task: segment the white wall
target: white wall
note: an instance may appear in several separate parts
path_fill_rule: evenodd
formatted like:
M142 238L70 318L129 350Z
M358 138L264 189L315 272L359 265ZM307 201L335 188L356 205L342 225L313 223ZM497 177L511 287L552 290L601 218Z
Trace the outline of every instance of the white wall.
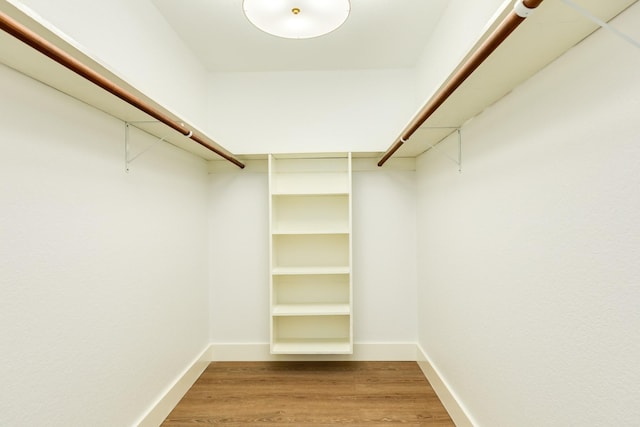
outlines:
M353 242L354 342L359 343L397 343L416 342L416 302L415 172L380 169L372 172L355 172L353 179ZM210 176L210 203L209 210L211 250L209 263L211 274L211 311L210 324L211 342L215 344L265 344L269 342L269 266L268 179L265 165L254 170L250 164L245 171L214 172Z
M211 73L209 83L209 128L214 139L225 142L225 147L237 154L338 152L355 151L383 151L390 145L417 107L419 98L415 96L416 80L415 71L408 69L374 70L243 73Z
M431 151L418 159L419 303L419 343L479 426L634 426L640 418L640 309L640 125L637 118L640 110L640 51L610 34L600 30L473 120L463 130L463 169L460 175L454 165ZM615 20L612 24L640 39L640 3Z
M132 426L208 345L207 326L208 303L206 214L207 180L205 161L163 143L133 162L129 174L124 171L124 124L117 120L0 65L0 201L0 344L0 426ZM132 132L134 154L154 141L140 132Z
M245 170L234 170L222 173L212 173L209 178L209 224L210 254L209 258L210 280L210 318L209 322L210 338L211 343L269 343L269 268L268 177L265 171L252 171L248 165Z
M355 172L353 178L353 244L354 340L358 343L386 343L417 342L416 266L416 180L415 171L395 171L391 168L379 169L372 171Z
M206 131L206 96L207 74L203 66L185 46L152 3L148 0L111 0L107 1L89 0L12 0L17 3L22 3L81 45L85 51L100 61L141 91L185 120ZM223 146L225 141L219 141Z

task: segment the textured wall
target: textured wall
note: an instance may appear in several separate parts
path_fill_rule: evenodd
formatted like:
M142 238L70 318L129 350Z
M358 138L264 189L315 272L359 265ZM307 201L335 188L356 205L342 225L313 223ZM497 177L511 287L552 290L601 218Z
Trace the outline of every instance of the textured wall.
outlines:
M416 184L414 171L395 171L388 167L366 172L355 172L353 180L354 287L354 337L356 342L375 343L415 342L417 336L416 301Z
M463 169L460 175L456 166L433 151L418 158L419 298L419 342L479 426L637 426L640 395L640 262L640 125L637 118L640 107L640 51L605 31L599 31L474 119L463 130ZM640 40L640 5L635 5L612 23ZM452 149L457 141L451 139L443 147Z
M213 137L221 141L228 141L228 149L236 153L302 153L364 151L384 151L391 143L417 108L420 99L416 94L416 75L414 69L374 70L231 73L211 73L209 80L209 124Z
M234 171L227 173L214 173L210 175L209 200L209 235L211 249L209 255L210 283L210 342L215 343L269 343L269 242L268 177L266 172L254 172L250 170Z
M132 426L207 346L207 313L206 162L166 144L159 144L134 162L128 175L124 170L124 123L6 68L0 66L0 198L2 205L0 216L0 426ZM132 131L133 153L137 153L154 142L147 134Z

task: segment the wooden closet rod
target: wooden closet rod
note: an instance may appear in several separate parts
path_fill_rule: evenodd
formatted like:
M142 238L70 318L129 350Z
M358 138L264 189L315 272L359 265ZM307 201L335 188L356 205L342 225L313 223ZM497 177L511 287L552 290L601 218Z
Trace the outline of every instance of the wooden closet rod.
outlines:
M377 165L381 167L449 97L524 20L532 10L538 7L544 0L517 0L513 10L500 24L446 83L424 106L410 123L403 131L398 139L385 153Z
M0 28L11 35L63 66L152 117L163 123L239 167L244 168L244 164L232 155L211 145L201 137L195 134L181 123L177 123L170 117L114 83L90 68L37 34L0 11Z

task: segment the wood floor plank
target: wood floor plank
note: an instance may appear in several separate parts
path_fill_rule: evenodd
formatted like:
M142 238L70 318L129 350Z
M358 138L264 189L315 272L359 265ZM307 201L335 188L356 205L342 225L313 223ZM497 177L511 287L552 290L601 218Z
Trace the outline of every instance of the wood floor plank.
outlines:
M209 366L163 423L163 427L206 425L246 426L252 424L267 426L293 426L297 425L326 426L345 424L356 426L417 426L454 427L454 424L415 362L214 362Z

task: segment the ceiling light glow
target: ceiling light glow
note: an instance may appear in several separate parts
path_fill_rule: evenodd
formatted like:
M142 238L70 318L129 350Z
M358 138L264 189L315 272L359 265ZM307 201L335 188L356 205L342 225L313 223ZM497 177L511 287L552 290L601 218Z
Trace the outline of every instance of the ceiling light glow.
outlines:
M350 12L350 0L243 0L243 10L248 20L259 29L265 32L279 37L295 39L303 39L321 36L336 30L345 22Z

